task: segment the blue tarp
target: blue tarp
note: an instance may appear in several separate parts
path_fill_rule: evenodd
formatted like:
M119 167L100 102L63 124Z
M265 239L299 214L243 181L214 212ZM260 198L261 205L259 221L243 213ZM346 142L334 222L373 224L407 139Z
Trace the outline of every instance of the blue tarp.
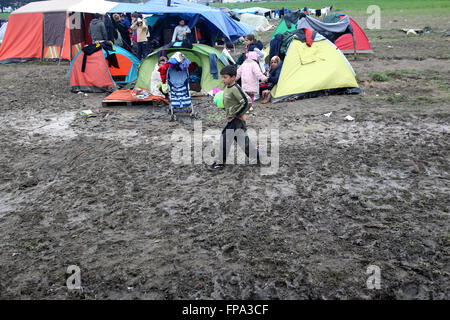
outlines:
M254 28L243 25L230 17L220 9L202 5L195 3L182 0L173 0L170 7L167 6L167 0L151 0L145 3L120 3L109 11L109 13L129 13L136 12L146 14L169 14L178 15L185 19L190 27L193 27L200 17L206 22L212 34L217 34L222 33L224 37L229 39L230 41L234 41L241 37L253 32L254 32Z

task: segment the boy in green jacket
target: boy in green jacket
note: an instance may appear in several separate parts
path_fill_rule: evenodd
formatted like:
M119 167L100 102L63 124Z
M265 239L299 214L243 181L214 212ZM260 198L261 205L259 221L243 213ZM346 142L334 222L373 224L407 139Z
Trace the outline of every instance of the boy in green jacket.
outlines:
M226 159L234 139L240 146L244 151L250 161L250 155L256 156L257 164L260 164L260 160L259 151L251 143L247 134L246 121L246 112L250 109L251 103L251 99L236 82L237 67L229 65L224 67L221 71L222 81L225 85L223 100L224 108L226 112L227 120L227 124L223 130L221 136L219 155L218 159L208 168L212 170L222 169L226 163Z

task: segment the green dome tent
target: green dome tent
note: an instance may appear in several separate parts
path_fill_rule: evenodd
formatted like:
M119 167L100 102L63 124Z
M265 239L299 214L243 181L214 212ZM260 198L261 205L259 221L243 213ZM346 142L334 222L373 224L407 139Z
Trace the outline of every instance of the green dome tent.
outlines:
M179 47L175 47L164 49L164 55L169 58L176 52L182 52L190 61L198 64L202 69L201 81L200 83L203 90L210 91L214 88L224 88L223 84L221 80L220 72L224 66L232 63L223 51L221 54L221 52L209 46L201 44L195 44L192 49L183 48ZM162 48L155 51L144 59L141 64L139 70L138 79L135 86L150 89L150 85L151 75L159 58L158 54L162 49ZM217 68L216 79L210 68L210 54L217 64Z

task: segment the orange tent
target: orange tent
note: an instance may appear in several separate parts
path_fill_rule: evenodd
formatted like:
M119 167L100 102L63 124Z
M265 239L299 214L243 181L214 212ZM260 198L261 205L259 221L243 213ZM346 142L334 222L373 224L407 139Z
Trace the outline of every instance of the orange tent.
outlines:
M100 0L54 0L52 1L44 1L32 2L16 10L10 15L7 29L0 50L0 64L33 59L65 59L70 60L82 49L84 45L92 42L88 30L93 13L105 13L118 3Z

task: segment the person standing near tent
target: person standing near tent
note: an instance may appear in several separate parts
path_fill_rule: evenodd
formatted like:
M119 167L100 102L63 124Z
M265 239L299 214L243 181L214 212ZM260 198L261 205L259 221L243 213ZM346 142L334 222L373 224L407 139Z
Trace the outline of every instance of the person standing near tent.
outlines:
M104 22L100 19L100 15L99 14L95 14L93 19L90 24L89 29L89 33L92 39L93 43L101 41L106 40L108 39L106 30Z
M168 85L163 84L160 72L159 73L159 68L163 66L167 62L167 58L165 56L161 56L159 59L157 66L156 64L151 76L150 91L152 95L161 97L165 98L166 96L163 91L164 91L163 87Z
M126 26L127 29L130 29L131 25L131 24L127 17L125 13L122 13L120 16L120 22L125 26Z
M146 57L147 37L147 30L148 28L145 22L142 18L137 18L137 20L131 25L131 29L136 30L137 36L137 55L138 59L142 60Z
M209 166L209 170L218 170L223 169L226 164L228 154L235 139L250 160L255 160L250 158L255 155L257 164L260 164L260 155L258 149L251 143L247 134L246 119L246 113L250 107L248 96L236 82L237 71L235 66L229 65L223 68L220 73L222 77L222 81L225 86L223 97L223 103L227 118L227 124L223 130L221 136L219 154L219 156L215 162Z
M258 60L258 55L255 51L251 51L247 53L247 58L242 65L238 68L237 72L236 81L240 79L242 80L242 89L250 96L251 100L251 105L250 109L252 112L254 102L255 94L259 94L259 80L264 82L267 81L267 77L262 73L259 66L256 61Z
M121 22L120 17L118 14L114 14L113 17L113 24L115 29L117 33L117 37L114 42L116 44L131 52L131 45L128 28L123 24Z
M107 37L108 38L104 40L107 40L112 41L114 44L114 42L117 37L117 32L113 24L112 19L109 14L105 14L103 17L104 24L106 29Z
M131 38L132 42L132 46L137 43L137 31L132 29L131 29L131 25L135 23L140 16L137 12L135 12L131 14L131 22L130 29L132 30Z
M188 37L187 34L192 32L191 31L190 28L186 25L184 20L180 20L179 23L179 24L174 30L174 32L172 38L172 42L177 42L175 41L181 42L188 41Z
M282 65L280 58L277 56L273 56L270 61L270 67L266 74L268 77L268 85L262 93L263 100L262 103L263 104L269 103L271 100L271 94L270 92L273 88L278 82L281 73Z

